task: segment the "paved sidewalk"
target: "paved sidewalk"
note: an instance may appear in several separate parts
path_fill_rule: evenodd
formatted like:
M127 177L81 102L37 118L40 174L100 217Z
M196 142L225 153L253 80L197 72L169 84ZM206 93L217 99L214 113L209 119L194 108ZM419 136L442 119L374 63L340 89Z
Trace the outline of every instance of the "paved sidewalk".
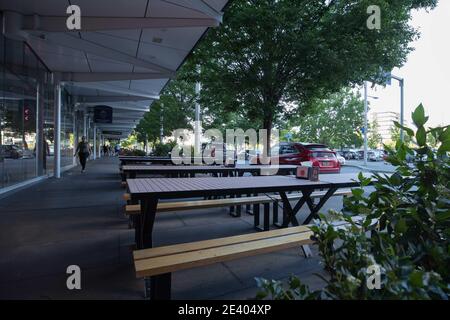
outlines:
M135 278L131 252L135 233L128 228L128 221L123 214L122 189L118 172L118 162L116 158L105 158L100 160L88 162L86 173L82 174L75 168L65 173L62 179L50 179L0 200L0 299L143 299L143 281ZM321 272L318 255L308 259L303 258L299 249L293 249L173 273L173 299L244 299L253 298L257 290L254 277L286 279L292 274L297 274L306 283L318 287L324 283L312 274ZM226 208L213 210L209 209L196 211L168 213L157 217L154 236L156 246L235 235L253 232L251 215L243 215L241 219L230 217ZM79 265L82 271L82 290L68 290L66 286L66 268L70 265ZM324 210L332 208L341 209L343 198L331 198Z

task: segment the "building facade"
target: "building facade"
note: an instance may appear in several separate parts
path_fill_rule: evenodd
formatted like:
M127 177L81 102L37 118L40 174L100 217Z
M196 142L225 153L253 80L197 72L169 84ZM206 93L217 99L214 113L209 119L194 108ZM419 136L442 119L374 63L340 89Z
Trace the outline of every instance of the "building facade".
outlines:
M392 140L392 131L395 127L394 125L394 121L400 122L400 114L396 112L373 112L371 115L371 122L377 124L377 130L381 137L381 144L386 143Z
M86 135L91 146L96 146L95 156L100 145L101 131L93 130L95 125L88 109L84 107L79 110L71 100L72 98L63 85L55 86L54 75L26 42L13 39L0 35L0 42L0 87L0 191L4 191L27 182L55 174L55 153L59 160L59 173L77 164L74 155L75 147L82 135ZM56 117L55 106L55 88L60 89L60 118ZM55 136L55 124L60 125L59 136ZM55 143L59 143L59 149L55 150Z
M0 35L0 195L48 177L60 177L62 172L76 165L75 149L82 136L86 136L93 150L90 158L95 159L100 155L100 147L105 139L118 139L127 137L150 107L208 29L220 25L227 0L211 0L197 1L173 0L166 2L155 0L129 2L104 0L83 1L78 7L80 24L77 29L69 28L68 20L74 13L73 6L67 2L56 0L37 1L31 0L12 1L0 0L0 17L2 31ZM100 108L106 117L100 118Z

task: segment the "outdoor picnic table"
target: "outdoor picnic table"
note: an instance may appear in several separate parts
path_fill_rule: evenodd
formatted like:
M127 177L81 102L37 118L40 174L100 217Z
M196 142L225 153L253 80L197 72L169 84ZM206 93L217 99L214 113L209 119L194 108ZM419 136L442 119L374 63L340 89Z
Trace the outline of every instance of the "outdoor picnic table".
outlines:
M147 166L143 165L127 165L122 167L122 179L124 182L127 178L134 179L139 174L143 174L162 175L173 178L178 177L195 177L196 174L214 174L224 176L242 176L246 173L249 173L253 175L284 175L295 174L297 166L291 165L267 166L269 165L236 165L235 167L221 166L197 166L193 165L189 166L171 166L151 165Z
M163 164L167 164L171 165L172 161L170 157L160 157L140 156L119 156L119 159L121 163L121 166L128 165L126 164L144 163Z
M119 156L120 164L122 167L129 164L138 164L147 163L165 165L172 165L178 163L176 162L181 162L181 158L175 157L174 158L168 157L143 156ZM191 158L192 163L200 163L204 164L208 160L212 159L200 158L196 158ZM215 161L210 161L213 163Z
M316 216L318 212L328 200L338 189L356 187L360 186L356 174L333 174L321 175L319 181L313 181L298 179L293 176L261 176L216 178L212 177L198 178L158 178L128 179L127 182L132 201L141 201L141 214L137 222L136 232L138 241L137 245L139 249L152 247L152 237L157 205L160 199L177 199L199 197L256 194L264 194L275 193L280 195L284 206L283 227L287 227L291 224L295 226L299 225L296 215L304 204L306 203L310 210L309 216L301 223L307 224ZM286 194L291 191L297 191L303 193L300 199L293 208ZM317 189L326 190L326 194L321 198L318 204L314 203L310 196Z

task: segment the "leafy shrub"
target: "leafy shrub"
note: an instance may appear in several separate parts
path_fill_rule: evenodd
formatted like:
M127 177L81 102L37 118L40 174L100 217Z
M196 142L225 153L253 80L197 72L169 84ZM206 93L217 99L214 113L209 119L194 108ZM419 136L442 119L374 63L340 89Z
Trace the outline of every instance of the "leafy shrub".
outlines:
M170 142L165 144L161 143L155 144L154 148L153 149L152 155L157 156L161 156L165 157L170 155L168 154L172 151L173 147L174 149L175 143L171 141Z
M425 125L428 119L425 115L424 109L421 104L412 114L413 121L416 127L416 132L395 122L396 126L403 129L410 139L417 141L413 148L398 140L394 148L385 147L389 155L387 161L396 166L395 174L389 175L374 174L371 179L359 174L360 188L353 189L351 197L345 200L343 212L335 212L327 217L322 215L312 228L328 277L322 279L327 283L322 290L312 291L293 275L289 280L287 289L281 282L256 279L260 289L257 298L290 299L448 299L450 291L450 184L450 163L448 155L450 148L450 126L425 130ZM369 266L378 266L380 271L380 289L368 289L372 273L367 271ZM346 228L337 228L333 222L336 218L347 222ZM372 182L375 189L370 195L365 195L364 188ZM430 140L440 141L438 150L433 149L426 143ZM354 216L362 217L362 222L355 222ZM410 164L408 158L414 159Z
M120 155L129 156L146 156L146 155L145 151L136 149L122 149L121 148Z

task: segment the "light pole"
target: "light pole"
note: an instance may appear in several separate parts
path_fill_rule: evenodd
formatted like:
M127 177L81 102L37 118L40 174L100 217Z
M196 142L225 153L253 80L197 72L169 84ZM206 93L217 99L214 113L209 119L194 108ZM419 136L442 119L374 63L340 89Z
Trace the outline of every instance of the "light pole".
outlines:
M368 96L367 80L364 83L364 156L363 154L364 160L364 166L367 166L367 162L368 144L368 98L378 99L378 97L372 96Z
M195 161L193 162L197 161L202 156L201 151L201 109L200 104L198 101L200 95L201 89L201 85L198 81L195 85L195 92L197 100L195 104L195 116L194 137L194 151ZM200 67L198 67L198 71L200 74ZM202 164L201 160L199 160L201 162L198 164Z
M400 88L401 92L400 103L401 101L400 112L400 123L402 127L404 124L404 78L396 77L398 76L391 75L391 78L396 80L399 81ZM404 141L404 131L401 127L400 129L400 140L403 141Z
M161 103L160 114L160 143L163 144L164 132L164 114L163 116L164 111L164 107L163 103Z

